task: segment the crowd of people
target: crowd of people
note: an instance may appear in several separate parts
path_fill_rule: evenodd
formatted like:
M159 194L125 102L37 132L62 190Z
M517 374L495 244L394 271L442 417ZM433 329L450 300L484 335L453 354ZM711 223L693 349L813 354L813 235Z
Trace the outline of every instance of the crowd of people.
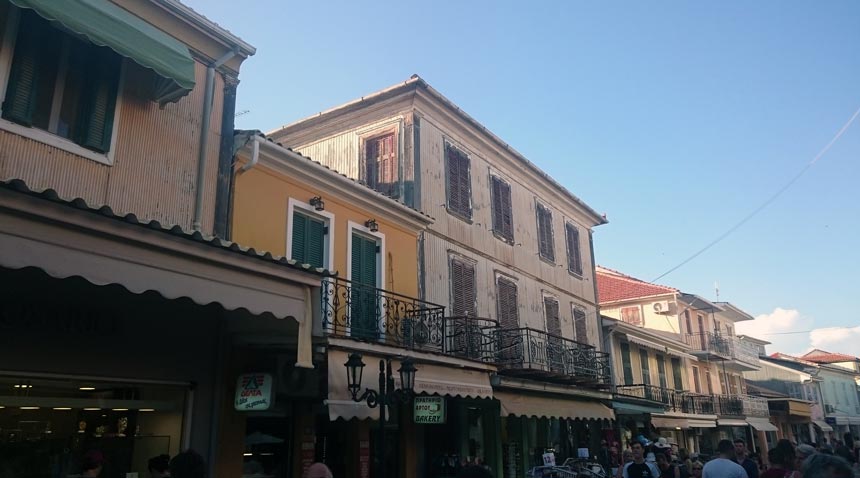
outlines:
M837 440L832 445L826 442L796 445L786 439L779 440L775 447L767 451L767 459L763 460L761 456L749 453L744 439L721 440L717 447L717 455L708 460L701 456L688 454L684 449L675 450L663 436L653 442L641 436L631 441L628 448L619 453L616 447L609 448L604 460L604 468L611 472L612 478L860 478L860 442L846 433L843 440Z

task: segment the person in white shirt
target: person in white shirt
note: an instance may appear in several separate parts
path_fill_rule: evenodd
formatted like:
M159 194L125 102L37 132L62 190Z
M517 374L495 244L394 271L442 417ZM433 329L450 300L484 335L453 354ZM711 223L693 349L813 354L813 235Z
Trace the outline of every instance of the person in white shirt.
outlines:
M734 444L729 440L721 440L718 445L718 449L719 457L712 460L706 463L703 469L702 478L749 478L744 468L732 460L735 456Z

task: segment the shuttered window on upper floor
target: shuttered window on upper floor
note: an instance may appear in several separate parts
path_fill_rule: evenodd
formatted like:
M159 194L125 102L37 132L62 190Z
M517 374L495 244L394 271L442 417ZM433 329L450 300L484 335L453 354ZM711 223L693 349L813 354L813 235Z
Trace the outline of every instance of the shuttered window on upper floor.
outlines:
M551 262L555 262L554 249L554 243L552 223L552 212L540 202L536 202L536 214L539 250L539 255L543 258Z
M325 236L328 232L324 222L321 220L299 212L294 212L293 216L292 233L291 258L302 264L308 264L314 267L324 267L325 245Z
M514 233L512 219L512 207L511 188L510 184L495 176L491 176L492 223L493 232L499 237L512 244L514 237Z
M399 198L399 168L396 137L395 132L382 135L365 140L365 158L363 170L363 180L370 187L381 193L393 198Z
M633 385L634 382L632 365L631 360L631 356L629 343L623 341L620 345L621 354L622 358L623 376L625 386L626 385Z
M632 307L623 307L620 312L622 321L630 324L638 326L642 326L641 309L637 306Z
M583 272L582 260L580 244L580 238L579 229L573 224L569 222L565 224L565 231L568 261L568 270L572 273L581 276Z
M85 148L101 153L110 150L119 80L121 57L108 48L96 46L55 28L31 10L22 10L4 101L2 105L2 117L9 121L42 130L69 140Z
M573 318L576 341L583 344L589 344L587 322L587 313L583 308L575 306L573 308Z
M515 329L519 327L518 310L517 286L515 282L509 279L500 276L497 280L497 314L500 325L502 329Z
M644 384L649 385L651 384L650 366L649 359L648 351L643 348L639 348L640 361L640 365L642 369L642 380Z
M452 307L451 305L452 316L476 316L476 287L475 264L453 256L450 260L451 289Z
M557 299L553 297L544 297L544 305L546 325L546 331L550 334L558 336L562 336L561 324L560 323L559 303Z
M679 358L672 358L671 360L674 388L676 390L684 390L681 367L681 362Z
M470 158L462 151L450 144L445 143L447 207L448 211L464 219L471 220L472 215L471 196Z

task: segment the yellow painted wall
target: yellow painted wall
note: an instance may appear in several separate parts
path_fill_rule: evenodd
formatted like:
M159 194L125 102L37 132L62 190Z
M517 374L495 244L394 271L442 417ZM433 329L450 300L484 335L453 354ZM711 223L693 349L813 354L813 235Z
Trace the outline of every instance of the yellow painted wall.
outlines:
M312 184L302 184L295 180L262 165L258 166L236 177L232 218L232 239L244 246L270 252L275 255L286 256L288 207L290 197L306 204L313 196L321 196L325 203L325 211L334 214L333 267L340 277L346 278L349 264L347 253L347 233L349 220L362 225L368 218L376 218L380 233L385 234L385 283L381 288L411 297L418 297L417 233L401 225L383 220L345 200L338 197L337 191L323 190ZM365 187L357 184L356 188Z

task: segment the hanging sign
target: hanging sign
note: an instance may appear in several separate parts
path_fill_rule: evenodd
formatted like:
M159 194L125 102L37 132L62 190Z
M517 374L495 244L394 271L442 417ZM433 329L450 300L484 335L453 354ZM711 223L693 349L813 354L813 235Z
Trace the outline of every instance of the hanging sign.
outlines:
M444 397L414 397L414 423L419 424L444 424L446 421L446 414L445 401Z
M234 406L237 411L261 411L268 410L272 403L272 384L273 380L272 375L263 373L249 373L240 375L237 381L235 401Z

